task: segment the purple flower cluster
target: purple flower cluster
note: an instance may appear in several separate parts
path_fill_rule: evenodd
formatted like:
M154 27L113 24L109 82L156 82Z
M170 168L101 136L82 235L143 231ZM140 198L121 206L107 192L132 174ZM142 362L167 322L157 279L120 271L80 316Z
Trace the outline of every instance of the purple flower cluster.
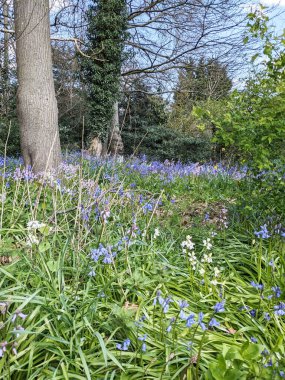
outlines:
M114 251L113 252L114 246L110 246L104 247L105 246L101 243L100 243L98 248L96 249L92 249L90 255L91 259L96 263L98 262L101 257L104 264L110 264L114 263L114 260L117 255L117 253L118 252Z
M260 231L255 231L254 234L258 237L263 239L267 239L271 237L267 228L267 224L263 224L265 225L260 226Z

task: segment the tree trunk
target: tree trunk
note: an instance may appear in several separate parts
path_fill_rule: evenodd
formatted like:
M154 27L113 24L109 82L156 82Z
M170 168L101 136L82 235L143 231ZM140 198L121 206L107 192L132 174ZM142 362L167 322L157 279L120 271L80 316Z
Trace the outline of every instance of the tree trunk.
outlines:
M115 102L114 107L114 111L109 138L109 151L111 155L122 155L123 153L124 148L120 130L119 125L119 117L118 102Z
M18 85L17 98L17 108L20 127L21 148L25 166L31 166L35 173L50 171L52 169L56 168L61 161L61 153L58 126L58 112L52 69L52 59L50 39L49 8L49 0L14 0L15 25L16 39L16 50Z

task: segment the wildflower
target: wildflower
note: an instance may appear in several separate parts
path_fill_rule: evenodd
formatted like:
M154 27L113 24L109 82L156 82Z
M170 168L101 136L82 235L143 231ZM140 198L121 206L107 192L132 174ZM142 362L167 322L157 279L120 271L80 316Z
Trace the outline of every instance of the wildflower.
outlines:
M206 254L205 252L201 261L204 262L208 263L212 263L212 253Z
M120 343L119 342L116 346L118 350L123 351L127 351L131 342L130 339L125 339L127 340L124 340L122 344Z
M180 301L178 301L179 307L181 309L188 307L190 305L186 302L188 301L182 300Z
M23 320L25 320L27 316L27 315L22 313L18 308L15 312L15 313L12 318L12 322L14 323L17 317L19 317Z
M219 276L221 272L220 271L218 267L214 267L214 276L217 277Z
M169 325L166 330L168 333L172 330L172 325L175 321L175 318L171 318L170 321Z
M143 342L142 345L142 352L145 352L146 350L146 344L145 342L147 338L147 335L145 334L142 336L138 337L139 340Z
M88 273L88 276L93 277L97 276L96 275L96 273L94 269L90 269L92 270Z
M215 279L214 279L210 281L212 285L216 286L218 283L219 282Z
M16 347L18 346L18 343L16 342L15 341L12 345L12 351L15 356L19 355L18 354Z
M255 281L251 281L250 285L251 283L251 287L252 286L257 289L259 290L263 290L264 288L263 284L259 284L254 282Z
M165 313L167 313L169 309L169 305L171 301L172 303L172 299L170 297L166 297L168 298L165 298L163 303L162 305L164 314Z
M147 203L143 206L143 210L144 214L145 214L153 210L153 205L151 203Z
M194 252L189 252L188 254L188 258L191 265L192 265L192 269L195 270L196 268L197 262L197 258Z
M36 220L32 220L27 223L27 228L28 230L32 230L39 229L46 226L46 224L44 223L40 223L40 222Z
M253 309L249 311L249 313L254 319L256 317L257 313L258 312L254 309Z
M254 234L258 237L264 239L266 239L270 237L271 236L268 231L267 226L265 223L264 225L260 227L260 231L255 231Z
M26 241L26 245L29 247L32 247L33 244L38 245L40 244L38 243L40 243L38 238L35 236L31 234L29 234Z
M154 232L153 238L155 239L160 236L160 232L158 228L156 228Z
M282 369L280 372L279 370L279 374L281 378L285 378L285 373ZM285 233L284 236L285 238Z
M210 238L205 239L207 240L203 240L203 245L207 250L211 250L212 246Z
M24 331L24 328L21 326L19 325L15 328L14 333L16 333L16 337L17 339L20 335L19 331L20 333L20 331Z
M195 323L195 316L193 313L189 315L186 320L186 326L188 327L192 327Z
M198 323L203 331L207 330L206 329L206 327L204 323L203 322L204 315L203 312L200 312L198 315Z
M7 313L8 309L8 303L2 302L0 304L0 314L4 315L5 314Z
M202 277L205 273L205 269L203 268L202 267L199 271L199 272Z
M214 318L212 318L209 323L209 327L216 327L220 326L220 323Z
M265 311L264 315L264 319L267 321L269 321L271 318L269 314L270 313L266 313Z
M263 366L266 367L272 367L273 365L272 359L271 359Z
M260 353L264 356L267 356L271 353L266 349L265 349Z
M274 261L275 260L271 259L268 264L270 266L273 268L274 268Z
M6 345L7 347L8 343L9 342L5 341L1 343L0 344L0 357L1 359L4 355L4 354L7 350Z
M156 306L157 302L160 304L162 304L164 299L163 298L162 296L161 298L161 292L162 291L158 290L155 298L153 302L153 305Z
M214 310L216 313L225 311L224 307L225 303L225 300L221 300L223 301L217 303L214 307Z
M276 299L277 297L278 299L281 295L281 291L280 287L276 286L274 286L273 288L272 286L272 291L274 291Z
M281 316L285 315L285 304L284 302L280 302L280 304L275 306L274 307L274 314Z
M257 343L259 341L254 337L250 337L251 342L253 343Z
M186 238L186 240L181 243L182 248L186 248L185 247L189 250L190 250L190 251L194 249L195 245L196 244L192 242L192 237L189 235L187 235Z

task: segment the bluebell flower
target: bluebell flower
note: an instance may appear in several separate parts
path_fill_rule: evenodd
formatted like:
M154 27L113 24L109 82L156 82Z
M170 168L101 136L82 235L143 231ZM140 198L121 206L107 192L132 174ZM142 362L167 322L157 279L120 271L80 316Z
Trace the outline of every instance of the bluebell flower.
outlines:
M185 320L187 319L187 315L184 310L180 310L179 317L180 319Z
M170 319L170 321L169 325L166 329L166 333L167 331L169 333L172 329L172 325L175 321L175 318L174 317Z
M212 318L209 323L209 327L216 327L220 326L220 323L214 318Z
M164 303L162 305L164 314L165 313L167 313L169 309L169 305L171 301L172 303L172 299L170 297L166 297L168 298L164 299Z
M275 309L274 313L277 315L281 316L285 315L285 304L284 302L280 302L280 304L275 306L274 307L274 311Z
M178 304L181 310L182 309L187 307L190 305L186 302L188 301L183 300L179 300L181 301L178 301Z
M274 291L276 299L277 297L278 299L281 295L281 291L280 287L276 286L274 286L273 288L272 286L272 291Z
M205 331L206 329L206 327L204 323L203 322L204 315L203 312L200 312L198 315L198 323L202 330Z
M216 313L225 311L224 307L225 303L225 300L221 300L223 301L217 303L214 307L214 310Z
M147 336L145 333L144 335L137 338L144 343L142 343L142 348L141 348L144 353L146 350L146 344L145 342L147 338Z
M272 359L271 359L263 366L266 367L272 367L273 365Z
M254 309L253 309L249 311L249 313L254 319L256 317L257 313L258 312Z
M5 352L7 351L7 347L8 343L7 341L0 343L0 358L1 358L3 357Z
M281 378L285 378L285 372L283 370L279 371L279 374ZM284 234L285 235L285 234ZM284 237L285 237L285 236Z
M127 351L131 342L130 339L125 339L127 340L124 340L122 344L120 343L119 343L116 345L117 349L123 351Z
M93 277L97 276L96 275L96 273L94 269L90 269L92 270L88 273L88 276Z
M266 313L265 311L264 315L264 319L267 321L269 321L271 318L269 314L270 313Z
M253 281L250 282L251 286L252 286L257 289L259 290L263 290L264 288L264 286L265 285L256 283Z
M265 349L260 353L264 356L267 356L271 353L266 349Z
M153 205L150 203L146 203L143 207L143 211L145 214L153 210Z
M195 323L195 316L193 313L189 315L186 320L186 326L188 327L192 327Z
M271 235L270 235L268 231L267 226L265 223L264 225L260 227L260 231L255 231L254 234L258 237L264 239L270 238Z
M250 337L251 342L253 343L257 343L259 341L254 337Z

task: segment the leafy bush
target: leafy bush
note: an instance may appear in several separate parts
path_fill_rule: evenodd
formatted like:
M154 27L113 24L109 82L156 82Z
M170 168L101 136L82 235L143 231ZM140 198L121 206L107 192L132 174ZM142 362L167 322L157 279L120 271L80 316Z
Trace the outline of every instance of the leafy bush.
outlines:
M144 154L148 157L161 160L169 160L185 162L202 162L209 161L213 155L212 146L210 140L205 138L192 138L187 136L172 129L163 126L149 127L145 126L136 131L123 130L122 135L125 148L125 153L129 155L133 154L135 155Z

